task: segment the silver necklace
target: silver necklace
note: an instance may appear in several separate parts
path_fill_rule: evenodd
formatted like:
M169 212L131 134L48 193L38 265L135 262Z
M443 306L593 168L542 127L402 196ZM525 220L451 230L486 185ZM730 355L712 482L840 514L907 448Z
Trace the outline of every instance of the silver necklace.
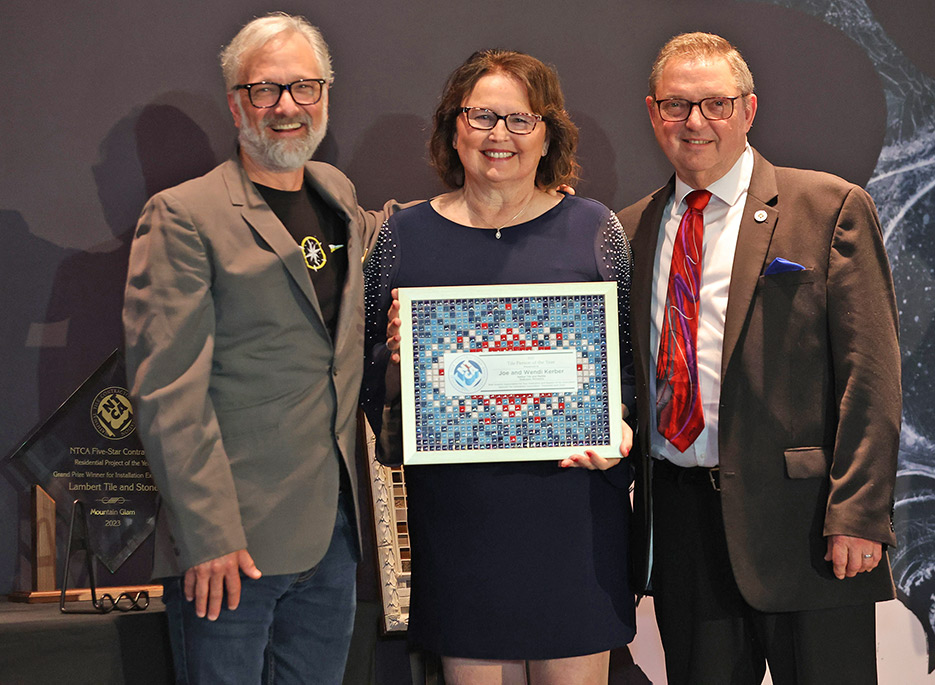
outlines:
M490 228L496 229L496 233L495 236L497 240L501 239L501 230L509 224L516 220L527 209L536 193L534 191L527 201L519 211L519 212L499 226L494 226L486 221L478 214L478 217Z

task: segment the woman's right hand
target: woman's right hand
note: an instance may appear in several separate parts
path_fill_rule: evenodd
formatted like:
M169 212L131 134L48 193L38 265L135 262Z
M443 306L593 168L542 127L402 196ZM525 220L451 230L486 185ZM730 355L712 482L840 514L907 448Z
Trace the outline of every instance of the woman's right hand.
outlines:
M400 305L398 299L398 289L395 288L391 290L392 302L387 314L388 317L386 347L391 353L391 362L398 364L400 361L399 351L401 338L400 333L401 320L398 318Z

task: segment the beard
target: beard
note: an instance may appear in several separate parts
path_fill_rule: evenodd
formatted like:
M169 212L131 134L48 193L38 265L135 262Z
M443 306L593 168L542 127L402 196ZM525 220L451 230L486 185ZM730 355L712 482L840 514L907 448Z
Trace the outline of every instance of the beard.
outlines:
M327 125L327 111L323 109L321 121L316 129L311 116L304 112L294 117L268 117L259 122L256 127L245 115L242 103L238 99L237 106L240 110L241 124L238 138L242 150L258 164L274 172L292 171L301 168L310 159L325 136ZM305 134L299 138L277 140L265 130L271 126L298 122L305 126Z

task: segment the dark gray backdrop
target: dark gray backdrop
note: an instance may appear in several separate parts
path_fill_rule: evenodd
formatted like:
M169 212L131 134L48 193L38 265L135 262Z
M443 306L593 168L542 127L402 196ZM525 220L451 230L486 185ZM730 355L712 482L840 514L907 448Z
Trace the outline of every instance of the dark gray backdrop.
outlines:
M880 207L900 297L906 402L897 524L901 545L895 556L897 582L919 617L928 616L935 555L935 459L932 453L935 412L930 380L935 248L929 223L935 208L935 56L930 35L935 19L932 0L654 0L512 3L489 0L263 4L246 0L147 3L106 1L57 5L7 0L0 9L0 161L0 299L4 324L0 344L0 458L9 453L121 342L119 316L130 233L143 203L151 193L206 171L232 153L234 136L215 55L248 19L273 9L305 14L321 28L332 49L336 78L331 97L331 127L318 157L343 169L356 183L363 206L376 207L389 197L420 199L442 190L425 163L426 128L446 75L476 48L507 47L526 51L558 67L571 114L581 129L582 178L577 191L619 209L662 184L670 172L652 137L643 102L647 71L657 49L670 35L691 29L723 33L740 47L754 71L761 107L750 139L772 162L827 170L869 187ZM11 467L0 467L0 594L28 585L26 500L27 484Z

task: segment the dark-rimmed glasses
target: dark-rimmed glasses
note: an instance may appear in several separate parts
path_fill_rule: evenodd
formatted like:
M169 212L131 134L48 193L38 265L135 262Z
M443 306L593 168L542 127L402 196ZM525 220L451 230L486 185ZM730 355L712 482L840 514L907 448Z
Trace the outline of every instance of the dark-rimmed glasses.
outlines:
M493 130L499 121L503 120L508 131L515 134L524 135L532 133L538 122L542 120L542 115L519 112L504 115L500 115L488 109L476 107L463 107L459 110L466 115L466 120L471 127L478 130Z
M690 116L693 107L698 106L700 112L705 119L714 121L727 119L732 116L734 109L734 101L745 96L724 97L719 96L705 98L699 101L691 101L681 98L670 98L655 100L661 118L665 121L674 122L686 121Z
M276 106L280 101L283 91L288 91L297 105L314 105L320 101L327 81L323 79L300 79L287 84L280 84L266 81L254 83L235 85L232 90L246 90L251 104L257 108L271 108Z

